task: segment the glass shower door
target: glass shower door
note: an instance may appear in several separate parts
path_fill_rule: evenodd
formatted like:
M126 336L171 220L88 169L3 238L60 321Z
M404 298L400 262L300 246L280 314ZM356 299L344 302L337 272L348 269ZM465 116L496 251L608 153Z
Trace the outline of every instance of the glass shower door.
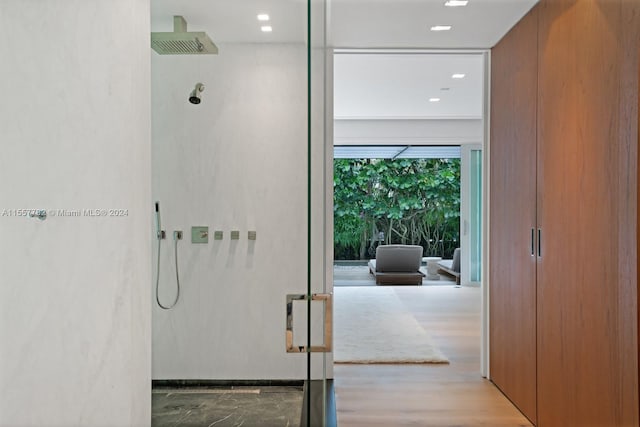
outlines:
M154 391L153 425L163 425L160 419L186 423L201 415L205 426L229 416L217 426L234 422L252 425L248 417L275 417L279 414L265 413L259 397L279 393L271 387L300 388L300 405L297 415L283 414L291 425L332 425L332 417L326 417L325 405L331 393L325 378L332 373L326 353L331 350L331 256L327 256L327 230L325 188L332 175L325 168L331 158L331 144L326 144L326 96L325 1L266 0L259 3L234 0L202 1L152 0L152 32L205 32L215 46L198 51L199 36L195 36L195 53L163 55L152 50L152 193L162 215L161 233L150 232L154 253L154 307L152 315L152 347ZM232 398L237 402L255 402L255 410L244 405L225 406ZM187 399L195 393L208 403L199 406ZM215 415L202 413L204 409L221 410ZM272 418L257 419L270 426ZM175 16L182 16L177 28ZM178 280L181 292L176 300Z

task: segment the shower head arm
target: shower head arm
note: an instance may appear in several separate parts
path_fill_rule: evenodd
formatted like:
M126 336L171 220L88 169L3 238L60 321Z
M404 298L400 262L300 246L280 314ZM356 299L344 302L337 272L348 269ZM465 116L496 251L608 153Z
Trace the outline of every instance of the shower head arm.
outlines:
M186 33L187 31L187 23L183 16L174 15L174 32L182 33Z

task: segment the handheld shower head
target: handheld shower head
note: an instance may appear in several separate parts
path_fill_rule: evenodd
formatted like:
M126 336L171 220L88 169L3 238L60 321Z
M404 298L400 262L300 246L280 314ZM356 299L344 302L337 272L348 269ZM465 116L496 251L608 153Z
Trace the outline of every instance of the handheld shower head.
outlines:
M197 83L194 89L191 93L189 97L189 102L196 105L200 103L201 101L201 94L204 90L205 86L201 83Z
M159 202L155 202L155 208L156 228L156 239L161 240L165 238L165 232L162 230L160 217Z

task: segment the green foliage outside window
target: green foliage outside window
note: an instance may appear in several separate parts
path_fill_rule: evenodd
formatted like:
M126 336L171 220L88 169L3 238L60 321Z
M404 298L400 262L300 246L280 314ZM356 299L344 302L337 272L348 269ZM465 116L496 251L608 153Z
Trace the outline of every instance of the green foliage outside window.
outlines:
M424 256L439 256L450 259L454 249L459 246L460 184L460 159L334 159L334 259L367 259L373 257L378 244L418 244L424 247Z

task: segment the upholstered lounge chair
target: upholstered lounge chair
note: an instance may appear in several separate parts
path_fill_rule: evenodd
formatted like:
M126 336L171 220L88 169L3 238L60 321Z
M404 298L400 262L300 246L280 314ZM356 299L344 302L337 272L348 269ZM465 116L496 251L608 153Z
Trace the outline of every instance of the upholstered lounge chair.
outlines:
M368 262L370 272L375 278L376 284L381 285L421 285L424 274L420 270L423 248L416 245L383 245L376 248L376 258Z
M455 277L456 281L456 285L460 285L460 248L455 248L453 255L453 259L449 260L443 260L438 262L439 269L444 272L450 275Z

